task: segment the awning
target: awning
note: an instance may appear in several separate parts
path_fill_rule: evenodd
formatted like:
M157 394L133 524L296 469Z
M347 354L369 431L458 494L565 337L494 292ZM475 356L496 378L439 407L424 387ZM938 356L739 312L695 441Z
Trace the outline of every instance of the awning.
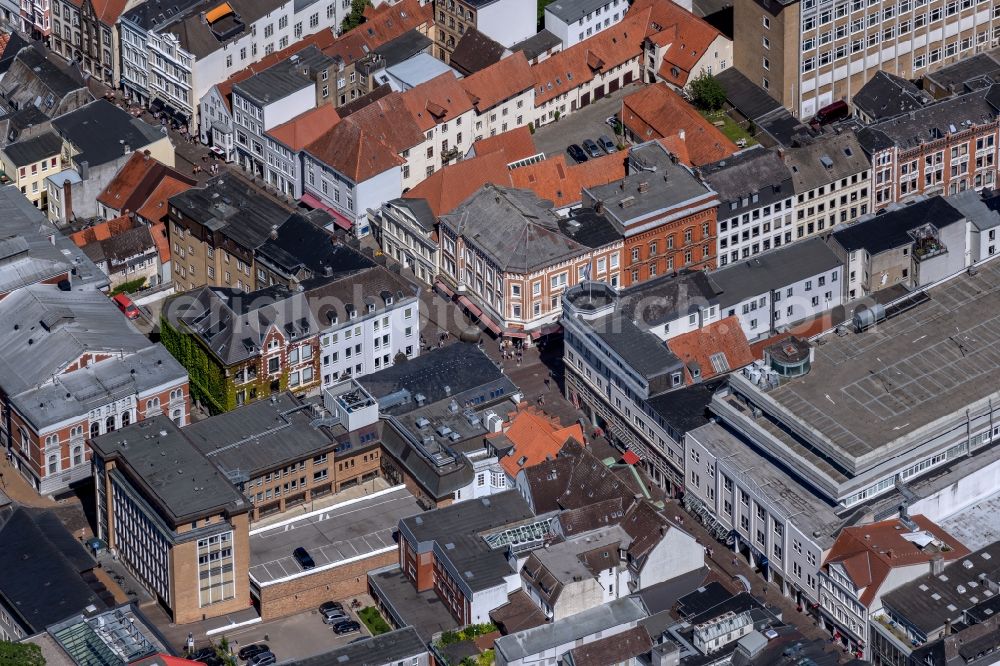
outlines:
M230 4L226 2L205 13L205 20L210 24L234 12Z
M468 312L479 319L482 315L482 310L468 299L467 297L463 296L459 296L457 300Z
M486 315L480 315L479 320L482 324L486 326L493 334L498 336L502 333L502 329Z
M443 294L450 298L454 298L454 291L441 281L439 280L434 283L435 288L439 290Z
M348 218L331 207L327 205L314 195L304 192L300 199L301 203L305 204L311 208L323 210L329 213L337 226L345 230L350 230L353 226L353 221L349 220Z
M640 457L634 452L630 450L626 450L623 456L623 462L629 465L637 465L640 461Z
M557 323L540 326L539 328L531 332L531 336L532 340L537 340L542 337L562 332L562 326Z
M163 102L158 98L154 98L150 103L149 107L151 111L156 112L161 111L164 106Z
M503 336L516 339L525 339L529 336L522 330L515 330L509 329L503 332Z

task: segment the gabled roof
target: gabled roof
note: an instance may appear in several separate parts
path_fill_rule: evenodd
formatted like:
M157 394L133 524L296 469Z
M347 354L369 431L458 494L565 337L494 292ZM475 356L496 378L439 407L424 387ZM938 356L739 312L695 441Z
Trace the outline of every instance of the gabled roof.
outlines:
M3 149L4 153L15 167L20 167L39 162L59 154L62 150L63 140L51 130L37 136L6 145Z
M682 87L687 84L690 73L696 65L706 54L715 40L723 35L720 31L674 2L663 2L659 0L637 0L628 11L632 12L654 6L655 22L664 28L648 37L658 46L665 49L661 66L658 72L660 77L674 85Z
M104 99L99 99L52 120L52 124L64 140L72 144L78 153L72 157L76 165L86 161L93 168L113 161L125 155L128 150L138 151L166 137L157 129Z
M428 25L433 19L433 3L420 0L402 0L395 3L381 3L377 7L370 4L364 9L365 22L351 31L361 33L369 47L373 49L413 29Z
M462 203L471 197L485 185L490 184L509 186L511 182L511 172L506 165L510 161L504 151L498 151L457 162L438 170L404 194L405 199L424 199L436 217L450 213Z
M95 15L104 25L114 28L120 16L130 2L127 0L91 0L91 4ZM72 4L78 8L82 7L83 3L82 0L69 0Z
M579 164L568 165L563 154L511 170L510 177L514 186L531 190L541 198L553 201L556 209L578 203L582 200L582 189L603 185L620 180L626 176L625 162L627 153L617 152L589 160Z
M468 27L456 45L448 63L458 71L465 76L469 76L500 61L507 49L501 44L473 27Z
M499 460L500 464L511 478L515 478L520 469L533 466L544 460L556 457L568 438L573 438L582 443L584 442L583 430L578 423L564 428L556 420L533 408L528 407L517 412L502 434L512 447L509 454Z
M534 156L539 152L535 144L530 129L525 125L511 130L478 140L473 144L472 149L476 156L481 156L495 151L502 150L509 162L515 161Z
M910 232L925 224L929 223L940 229L963 220L963 214L951 205L946 198L936 196L931 198L900 207L861 221L833 232L832 237L845 251L850 253L862 248L872 255L909 244L914 240Z
M161 222L167 214L167 203L170 197L180 194L194 186L185 180L180 180L171 176L165 176L136 211L137 216L153 223Z
M134 227L135 223L127 216L120 216L70 234L70 238L77 246L82 248L91 243L102 241L124 232Z
M932 101L931 96L922 91L909 81L890 73L880 70L873 75L852 98L851 103L858 109L871 118L876 121L918 109Z
M402 101L410 112L421 131L426 131L441 123L449 122L472 109L472 102L453 72L445 72L432 79L418 85L402 94Z
M357 183L364 181L395 166L402 165L405 161L400 155L403 151L419 145L424 139L423 132L405 106L399 93L392 93L353 113L305 148L310 155Z
M266 132L267 136L281 143L292 151L297 152L320 137L339 123L340 117L335 106L331 104L324 104L307 111L284 123L276 126Z
M681 360L685 367L687 384L707 380L717 375L740 368L753 362L754 359L749 344L737 317L732 316L711 324L700 329L679 335L667 341L668 348Z
M462 84L477 112L481 114L506 100L514 97L532 88L534 84L531 68L523 53L518 52L463 79Z
M140 151L133 153L97 198L98 202L113 210L123 211L127 209L133 211L146 199L158 180L171 170L164 164Z
M622 123L642 141L672 136L678 136L686 145L691 164L698 166L724 159L737 151L737 146L663 82L643 87L623 98Z
M880 588L894 568L929 563L934 557L940 557L946 561L961 559L971 554L969 549L935 523L923 515L916 515L907 520L895 518L858 527L844 528L833 544L822 568L827 571L834 565L841 567L861 593L859 601L867 607L880 592Z

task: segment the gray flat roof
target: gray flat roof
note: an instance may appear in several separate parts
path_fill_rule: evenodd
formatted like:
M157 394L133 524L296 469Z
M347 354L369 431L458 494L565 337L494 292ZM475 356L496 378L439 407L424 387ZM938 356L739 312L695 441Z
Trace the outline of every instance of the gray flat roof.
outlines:
M816 442L860 472L887 460L913 445L927 440L930 433L920 434L920 442L911 441L918 430L948 416L955 415L977 401L999 397L994 377L1000 369L1000 261L982 264L974 277L964 273L926 293L929 299L867 331L840 336L829 334L817 345L811 371L803 377L789 381L764 394L786 410L786 417L797 421L818 435Z
M546 6L545 11L551 13L564 22L568 24L572 24L590 13L607 4L611 3L611 0L558 0ZM625 0L620 4L624 11L627 7L627 0Z
M421 509L415 498L406 489L398 489L389 493L353 502L332 506L321 513L306 517L289 524L279 524L250 535L250 576L263 586L303 572L291 553L298 547L304 547L315 561L317 568L336 564L348 559L366 556L382 549L397 547L393 535L400 520L421 513Z
M394 568L369 572L368 579L378 601L388 609L388 613L394 622L414 628L423 639L429 642L436 633L456 628L459 624L433 589L416 591L412 582L397 564Z
M345 666L383 666L399 663L428 651L427 645L411 626L379 635L365 638L319 655L286 663L290 666L327 666L334 664Z
M834 507L800 484L789 474L779 468L774 460L765 457L717 423L709 423L687 434L711 451L715 456L754 481L771 499L773 505L785 511L804 534L819 534L816 538L818 544L825 548L830 546L845 520L835 513Z

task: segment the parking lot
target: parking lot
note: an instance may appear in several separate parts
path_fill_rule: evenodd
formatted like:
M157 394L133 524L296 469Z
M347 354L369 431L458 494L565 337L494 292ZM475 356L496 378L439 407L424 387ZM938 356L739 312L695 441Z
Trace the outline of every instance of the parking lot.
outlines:
M575 112L563 117L558 121L540 127L533 136L536 147L548 157L564 154L568 145L573 144L581 145L586 138L596 140L602 133L612 138L617 144L622 138L612 136L612 128L604 121L610 116L621 113L621 100L627 95L638 90L637 86L633 84L617 91ZM566 155L569 163L574 161Z
M242 647L255 643L266 643L276 656L280 664L293 659L299 659L323 653L347 644L352 641L369 635L362 622L361 631L339 636L335 634L331 626L325 625L316 608L305 612L278 620L229 631L225 635L235 654ZM356 620L356 614L348 610L351 618ZM345 609L349 606L345 603Z

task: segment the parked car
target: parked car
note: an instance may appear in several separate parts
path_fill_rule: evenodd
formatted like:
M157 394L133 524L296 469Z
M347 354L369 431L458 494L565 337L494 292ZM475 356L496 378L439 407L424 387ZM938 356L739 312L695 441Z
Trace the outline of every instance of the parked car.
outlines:
M350 616L342 610L335 609L331 609L323 613L323 623L331 625L335 625L344 621L350 620Z
M137 319L140 315L140 311L127 294L119 294L113 297L113 300L116 305L125 315L128 319L132 320Z
M318 610L321 614L325 614L328 610L337 610L344 611L343 605L339 602L333 601L327 601L320 605Z
M605 121L610 127L614 128L617 126L618 120L617 115L613 115L608 117Z
M224 663L222 659L218 657L215 647L205 647L189 655L186 659L200 662L206 666L224 666Z
M359 623L355 621L347 621L334 625L333 629L334 633L341 635L355 632L360 630L361 627Z
M841 99L820 109L809 123L815 128L832 123L850 116L850 109L847 103Z
M294 557L303 570L308 570L315 567L315 563L313 559L303 547L298 547L293 552Z
M238 655L239 659L246 661L264 652L270 652L269 646L262 643L252 644L245 646L239 650Z
M602 135L598 138L597 142L604 151L608 154L613 153L617 151L616 145L613 140L606 135Z
M571 144L566 149L568 154L577 162L584 162L588 160L587 154L584 151L579 145L575 144Z
M276 663L276 657L272 651L266 651L256 655L247 661L247 666L270 666Z
M595 158L600 157L604 154L596 142L591 139L584 140L582 145L585 151L588 153L589 157Z

